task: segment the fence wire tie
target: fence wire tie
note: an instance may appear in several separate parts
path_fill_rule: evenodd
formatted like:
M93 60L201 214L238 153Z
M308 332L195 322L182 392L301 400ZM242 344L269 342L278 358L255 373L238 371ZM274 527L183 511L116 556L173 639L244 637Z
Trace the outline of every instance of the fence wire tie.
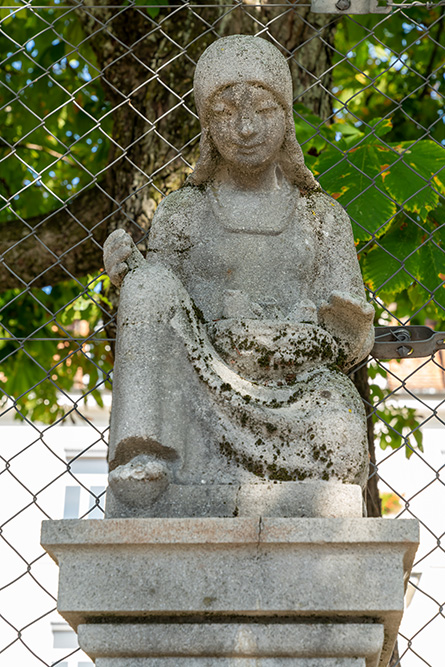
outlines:
M375 343L371 354L376 358L381 359L387 359L413 357L413 358L426 357L430 356L442 349L445 349L445 332L437 332L427 326L413 326L387 327L383 326L375 328Z

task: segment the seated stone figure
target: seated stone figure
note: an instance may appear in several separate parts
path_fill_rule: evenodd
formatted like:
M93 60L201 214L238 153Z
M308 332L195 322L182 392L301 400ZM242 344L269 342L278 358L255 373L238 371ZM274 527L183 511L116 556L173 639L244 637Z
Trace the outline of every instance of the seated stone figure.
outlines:
M237 501L253 483L265 490L297 481L365 485L368 466L365 419L361 398L344 372L367 355L373 344L373 309L366 301L348 217L339 203L324 194L305 165L294 131L291 76L285 59L273 45L257 37L238 35L217 40L204 52L195 70L194 93L202 129L200 160L184 187L165 198L154 215L146 260L123 230L114 231L105 244L105 267L120 292L110 440L110 485L107 497L107 516L228 516L251 511ZM286 513L299 515L291 506Z

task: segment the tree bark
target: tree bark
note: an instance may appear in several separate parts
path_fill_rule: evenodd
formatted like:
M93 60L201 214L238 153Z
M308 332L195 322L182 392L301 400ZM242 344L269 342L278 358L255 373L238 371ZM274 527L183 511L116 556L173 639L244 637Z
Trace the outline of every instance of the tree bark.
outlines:
M145 9L134 7L110 6L107 0L87 0L74 10L96 55L106 96L114 108L109 166L102 183L81 194L68 205L48 215L28 220L24 224L8 223L2 227L2 248L5 263L0 268L1 289L21 288L28 284L39 287L97 271L102 264L99 247L110 232L119 227L126 229L144 250L144 243L154 211L163 195L180 187L197 156L199 127L192 98L194 65L202 52L216 37L236 33L259 34L273 41L289 59L297 100L326 120L332 114L331 77L330 69L333 39L337 17L311 14L309 8L297 4L284 8L271 3L258 7L247 5L228 11L226 0L218 0L212 7L206 6L161 9L155 24ZM111 300L116 305L116 295L111 293Z
M1 244L2 260L0 264L0 283L2 291L15 288L42 287L96 272L102 265L102 245L107 233L106 224L107 217L112 210L112 202L105 194L100 185L95 185L74 198L72 202L49 214L28 219L24 222L16 221L6 222L1 225Z

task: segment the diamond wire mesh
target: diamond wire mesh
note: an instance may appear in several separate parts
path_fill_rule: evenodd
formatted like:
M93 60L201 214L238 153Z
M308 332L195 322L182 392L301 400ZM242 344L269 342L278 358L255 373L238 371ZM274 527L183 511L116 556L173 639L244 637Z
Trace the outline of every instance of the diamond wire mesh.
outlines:
M42 634L54 616L56 597L54 568L38 546L36 528L42 519L62 516L61 489L80 489L87 500L77 513L86 518L103 509L103 489L82 474L81 462L102 456L106 441L112 359L114 295L101 268L101 247L109 231L124 226L144 248L152 213L163 195L178 187L196 159L199 126L192 102L192 73L199 54L218 36L239 32L262 35L275 43L288 58L295 82L295 124L307 161L325 190L347 208L353 222L357 248L370 299L375 303L380 323L427 323L444 329L444 254L443 107L443 10L440 5L396 7L390 15L345 16L313 15L307 3L157 3L53 2L19 2L0 5L1 80L0 107L4 131L0 146L0 222L2 226L0 380L3 432L1 452L3 499L0 522L1 548L6 564L0 581L1 665L81 664L77 647L56 656ZM445 451L438 455L444 419L444 354L421 360L369 362L370 393L364 396L374 426L377 456L371 463L371 478L378 479L385 513L420 519L423 535L411 586L420 609L410 624L402 627L395 664L436 666L421 637L438 643L443 622L444 523L438 511L444 496ZM434 562L438 577L426 581L424 563ZM19 431L8 423L14 415L26 425ZM400 470L411 480L405 486Z

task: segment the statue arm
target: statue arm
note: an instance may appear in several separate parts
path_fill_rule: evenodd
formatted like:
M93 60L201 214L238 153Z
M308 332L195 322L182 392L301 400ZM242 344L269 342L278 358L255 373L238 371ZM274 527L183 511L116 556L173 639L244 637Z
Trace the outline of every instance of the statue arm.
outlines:
M374 337L373 321L375 314L373 306L366 301L362 277L356 254L350 220L343 208L333 200L323 195L323 210L329 212L324 218L320 218L321 230L319 237L323 239L320 249L319 261L320 271L320 286L318 290L318 318L320 325L332 334L339 342L347 359L347 365L353 365L368 355L373 345Z
M331 333L338 342L343 353L345 370L354 365L366 357L372 349L374 342L374 329L373 324L375 313L373 306L364 299L358 298L346 292L333 291L330 296L329 301L321 305L318 312L319 322L323 328Z
M159 205L154 215L149 234L147 260L155 256L175 271L178 271L182 255L191 248L190 230L193 225L193 213L196 207L196 195L195 188L185 187L168 195Z
M136 268L155 257L157 262L161 260L172 269L176 269L175 263L181 252L185 251L190 243L186 232L187 224L187 210L193 200L193 194L179 190L169 195L160 203L154 215L149 235L147 259L145 259L135 245L130 235L122 229L115 230L106 240L104 246L104 266L113 284L120 287L129 270Z

